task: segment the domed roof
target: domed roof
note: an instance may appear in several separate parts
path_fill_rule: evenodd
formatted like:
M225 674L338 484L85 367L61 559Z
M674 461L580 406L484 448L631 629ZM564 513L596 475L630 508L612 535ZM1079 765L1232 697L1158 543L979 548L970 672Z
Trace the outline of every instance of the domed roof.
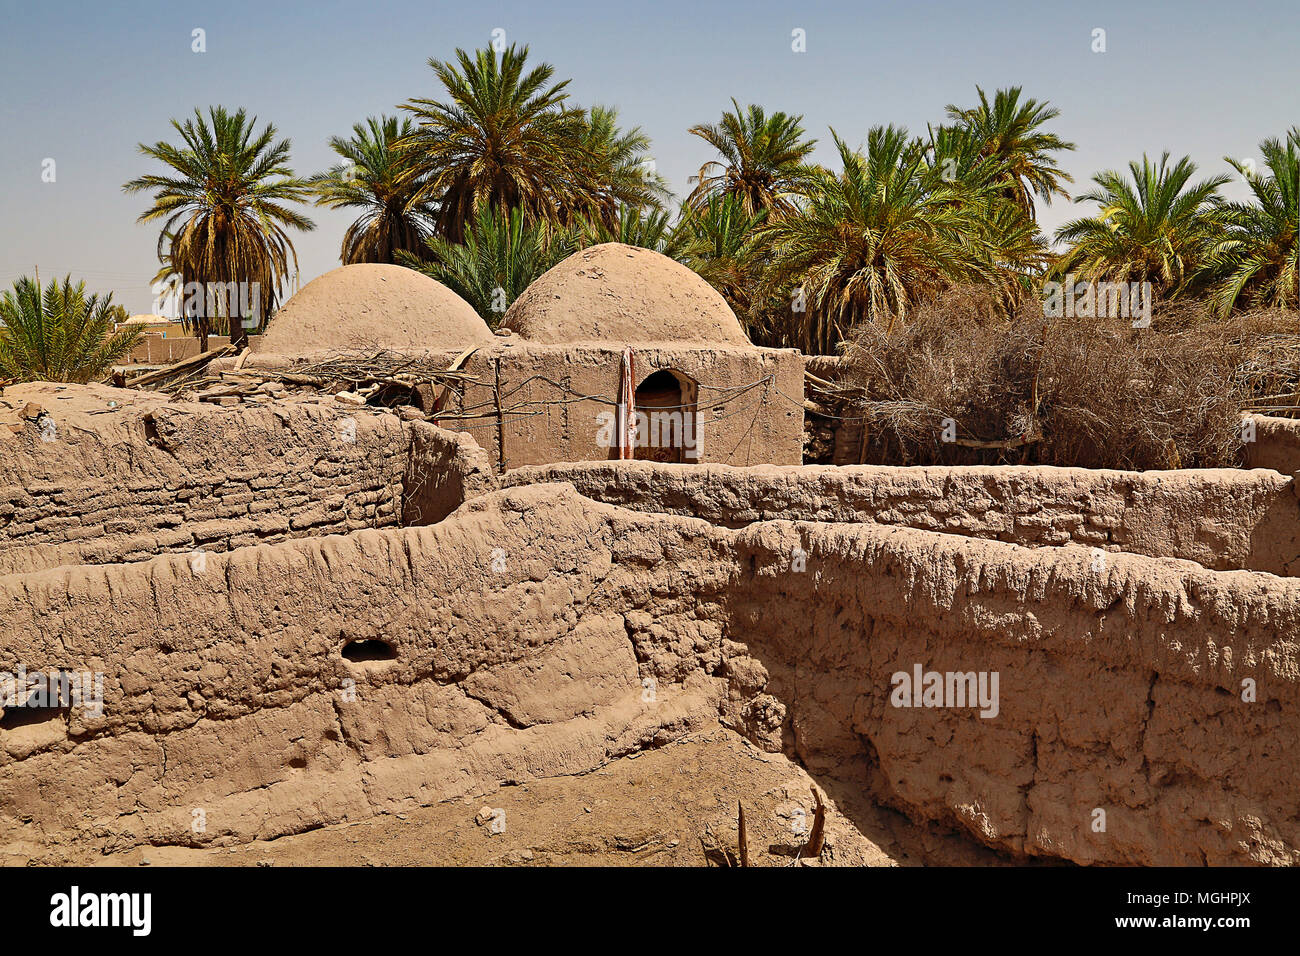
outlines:
M691 269L655 251L618 243L594 245L571 255L531 283L508 310L501 325L528 340L552 344L593 341L612 343L643 342L692 342L749 346L749 339L723 297Z
M268 325L261 351L289 355L301 355L320 350L377 347L397 350L459 348L494 339L487 325L468 303L442 284L414 270L395 265L363 263L339 267L312 280L286 302Z

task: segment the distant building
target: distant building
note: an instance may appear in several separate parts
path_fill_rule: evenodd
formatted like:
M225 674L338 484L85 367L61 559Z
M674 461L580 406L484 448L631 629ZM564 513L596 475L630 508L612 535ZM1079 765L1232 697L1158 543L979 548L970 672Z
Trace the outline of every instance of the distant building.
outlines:
M548 462L638 458L684 463L797 464L803 459L803 356L795 350L755 348L723 298L692 270L652 250L612 243L580 250L537 279L508 309L496 336L465 301L434 280L403 267L367 264L344 266L314 280L289 300L269 326L258 348L258 365L316 360L332 352L378 349L421 355L445 368L458 359L467 379L448 389L425 389L426 412L443 427L470 433L501 469Z

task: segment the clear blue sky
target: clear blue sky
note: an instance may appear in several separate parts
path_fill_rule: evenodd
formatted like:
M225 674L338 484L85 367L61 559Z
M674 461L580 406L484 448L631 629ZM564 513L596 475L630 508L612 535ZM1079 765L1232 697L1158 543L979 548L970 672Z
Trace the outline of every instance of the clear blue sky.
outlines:
M292 139L294 168L304 175L332 163L326 141L368 115L391 111L406 98L438 94L427 60L489 43L495 27L556 68L580 103L616 105L625 124L639 125L652 137L657 166L680 196L710 150L685 130L696 122L715 121L731 97L805 115L806 128L820 140L815 160L832 163L828 125L856 145L872 125L895 122L918 131L942 118L945 104L973 102L976 88L1015 85L1063 110L1053 129L1079 146L1063 160L1079 187L1098 169L1120 167L1144 152L1190 154L1205 172L1229 172L1221 156L1256 157L1258 141L1300 123L1300 4L1297 0L1031 3L711 2L432 2L361 0L290 3L279 0L90 2L0 0L0 285L39 265L43 278L70 271L136 312L149 310L157 230L134 223L147 197L124 195L120 184L152 169L135 146L174 136L167 121L209 104L245 107ZM335 266L347 214L312 209L318 230L297 239L303 282ZM1060 201L1039 213L1046 231L1083 210ZM191 52L191 30L205 29L207 53ZM791 52L791 30L806 30L807 52ZM1093 29L1106 30L1107 53L1091 52ZM44 159L55 159L56 182L41 182Z

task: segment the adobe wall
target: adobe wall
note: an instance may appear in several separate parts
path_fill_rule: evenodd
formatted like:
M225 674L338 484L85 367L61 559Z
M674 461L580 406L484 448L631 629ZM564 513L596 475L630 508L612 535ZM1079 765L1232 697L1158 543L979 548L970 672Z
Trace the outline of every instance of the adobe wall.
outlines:
M594 345L549 346L505 339L498 346L480 348L468 358L463 369L476 379L436 422L446 429L468 431L497 464L509 468L555 461L611 460L615 452L598 441L602 415L612 414L618 395L622 349ZM803 359L796 351L744 348L670 346L639 345L633 350L637 385L658 369L674 369L699 383L698 422L699 461L744 465L762 463L799 464L803 458ZM505 415L504 428L497 429L495 384L499 379ZM457 419L450 416L459 413L478 417Z
M5 389L0 405L0 575L68 564L138 561L165 552L218 551L309 534L323 534L397 525L402 518L402 491L411 442L398 416L331 402L286 402L225 408L203 403L169 401L164 394L135 390L39 383ZM43 410L39 417L25 417L28 404Z
M201 572L179 555L131 565L71 568L0 578L0 620L5 620L7 657L33 671L53 665L105 674L103 715L72 709L69 719L0 730L0 855L55 861L101 846L248 841L487 792L504 781L585 772L616 756L677 738L716 716L726 683L717 676L721 620L706 583L667 603L645 585L666 583L670 567L648 572L634 554L708 540L709 526L648 528L639 545L626 534L635 528L610 510L553 488L484 497L439 526L306 539L212 555ZM351 640L389 641L398 655L391 661L350 662L340 652ZM637 654L654 659L663 684L656 700L645 702ZM719 589L727 579L721 557L693 565ZM192 829L197 809L205 820L202 832Z
M1282 418L1255 414L1247 417L1255 423L1255 441L1244 443L1246 468L1269 468L1289 475L1300 472L1300 419Z
M466 433L452 433L419 420L408 423L411 445L408 466L403 482L402 524L409 526L431 524L443 519L466 501L497 489L498 481L487 453Z
M1144 473L1032 466L875 466L727 467L627 462L619 463L563 463L516 469L503 477L504 486L567 481L588 498L643 511L697 516L728 528L776 518L829 522L873 522L1037 546L1069 543L1159 557L1184 558L1217 570L1250 569L1285 575L1300 575L1300 504L1294 479L1266 470L1209 469Z
M862 793L1011 854L1114 864L1300 863L1300 654L1300 583L1262 573L1209 571L1191 564L1117 553L1095 572L1083 547L1027 549L1014 544L879 525L761 521L735 531L686 517L641 513L591 501L564 485L539 485L483 495L437 526L298 540L213 555L201 573L178 555L125 566L65 568L0 579L0 611L11 656L30 670L54 666L105 673L104 712L0 729L0 847L10 860L55 862L94 847L247 841L488 792L507 781L585 772L618 755L671 741L717 716L765 748L796 754L834 800ZM922 669L999 674L998 713L986 719L971 707L894 707L892 674ZM394 660L357 662L343 658L345 644L365 638L390 642ZM1241 699L1247 677L1258 697Z
M156 332L145 332L137 343L117 364L122 365L140 364L151 365L166 365L199 355L199 341L192 335L174 332L166 335ZM230 344L229 336L214 336L208 336L208 350L214 350ZM248 335L249 347L254 350L260 349L262 335Z
M1297 864L1300 860L1300 816L1293 795L1300 780L1300 744L1295 737L1300 673L1300 582L1257 573L1208 571L1194 565L1126 554L1109 555L1103 572L1092 572L1087 550L1074 547L1027 549L1008 543L868 525L793 525L771 521L739 531L738 564L751 567L728 606L731 636L744 642L770 675L764 692L788 705L785 742L838 799L848 789L865 789L913 819L957 827L983 842L1018 854L1088 863L1155 865ZM999 675L997 716L985 719L971 707L894 706L894 673L927 672ZM796 542L806 553L806 572L792 574L791 549Z

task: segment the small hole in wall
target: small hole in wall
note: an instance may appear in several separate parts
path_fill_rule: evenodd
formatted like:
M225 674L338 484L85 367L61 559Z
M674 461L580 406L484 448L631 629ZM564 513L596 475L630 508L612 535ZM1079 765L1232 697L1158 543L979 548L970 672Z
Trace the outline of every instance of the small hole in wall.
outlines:
M70 709L66 706L11 706L5 709L0 719L0 730L13 731L21 728L58 722L66 725Z
M408 406L420 407L418 391L414 388L397 384L386 384L367 398L367 405L389 407Z
M353 663L379 662L396 660L398 656L396 648L387 642L379 639L352 640L342 648L342 656L347 660Z

